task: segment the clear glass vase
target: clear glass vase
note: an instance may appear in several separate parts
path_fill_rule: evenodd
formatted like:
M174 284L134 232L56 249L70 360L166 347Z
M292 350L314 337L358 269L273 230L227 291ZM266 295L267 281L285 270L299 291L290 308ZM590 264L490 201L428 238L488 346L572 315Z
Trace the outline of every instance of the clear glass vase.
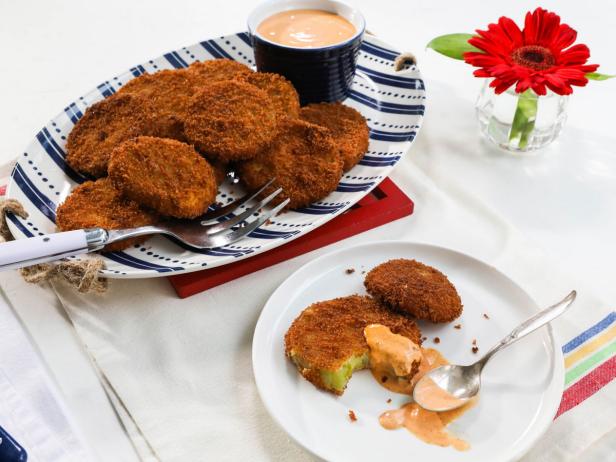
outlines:
M482 135L501 148L511 152L529 152L538 150L548 145L558 137L566 120L568 97L559 95L550 91L544 96L537 96L530 90L521 94L516 93L513 87L499 95L495 94L493 89L488 86L491 81L487 80L482 88L476 103L476 113Z

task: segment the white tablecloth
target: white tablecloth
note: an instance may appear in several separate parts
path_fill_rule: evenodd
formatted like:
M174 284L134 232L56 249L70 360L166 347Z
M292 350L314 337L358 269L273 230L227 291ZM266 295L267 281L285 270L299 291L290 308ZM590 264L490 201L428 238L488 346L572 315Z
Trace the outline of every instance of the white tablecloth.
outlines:
M367 17L370 30L401 49L416 53L429 91L427 120L409 157L394 173L393 179L407 185L407 191L418 202L415 216L349 240L340 245L372 239L379 236L419 238L456 247L489 260L497 257L506 247L502 222L521 230L532 246L541 248L556 267L561 267L605 302L614 304L616 297L611 268L616 249L616 160L610 102L616 101L616 85L612 82L594 83L574 94L569 110L569 122L560 141L537 157L517 158L496 152L478 140L472 105L479 85L467 66L424 51L424 46L434 35L482 27L503 13L520 19L523 12L536 6L530 2L440 2L355 2ZM0 162L15 157L42 124L76 96L103 80L152 55L206 38L243 29L250 2L122 2L113 0L101 5L54 0L39 4L31 2L0 2L0 42L5 44L0 65L2 110L0 114ZM129 442L72 327L61 311L41 303L15 306L58 383L68 407L90 446L101 460L136 460L136 451ZM559 11L565 20L580 30L580 39L590 45L594 62L604 63L606 72L615 71L609 33L614 29L614 5L611 1L593 2L592 9L573 1L543 4ZM242 349L249 345L250 326L267 296L287 274L309 258L310 254L190 299L196 304L205 297L223 300L251 286L257 293L252 300L237 299L234 309L249 315L242 331ZM428 197L412 181L423 178L475 211L449 228L440 227L453 217L438 199L439 191ZM165 281L149 281L146 288L176 304ZM592 461L616 439L607 435L584 455ZM266 439L259 445L263 457L281 458L278 444ZM3 285L17 282L8 275L0 275ZM38 288L27 287L28 294L44 297ZM482 228L486 235L474 233Z

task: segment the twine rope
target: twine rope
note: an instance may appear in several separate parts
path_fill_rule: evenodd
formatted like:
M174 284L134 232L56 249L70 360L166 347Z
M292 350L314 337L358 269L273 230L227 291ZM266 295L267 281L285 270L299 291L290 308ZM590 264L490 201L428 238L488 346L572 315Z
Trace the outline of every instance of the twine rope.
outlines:
M404 69L410 65L416 65L417 63L416 57L412 53L408 52L403 52L395 59L394 63L394 67L396 71L400 71Z
M105 267L104 262L99 256L75 261L60 261L52 263L42 263L23 268L19 271L26 282L38 284L55 281L64 281L81 293L92 293L101 294L107 291L108 285L107 279L100 277L99 272ZM20 202L14 199L0 200L0 240L5 241L14 240L7 225L7 213L12 213L25 220L29 216Z

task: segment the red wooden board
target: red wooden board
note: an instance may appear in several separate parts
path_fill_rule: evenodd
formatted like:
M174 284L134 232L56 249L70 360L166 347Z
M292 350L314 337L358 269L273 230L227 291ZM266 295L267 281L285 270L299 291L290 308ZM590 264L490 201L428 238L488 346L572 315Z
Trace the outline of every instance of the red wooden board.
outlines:
M411 214L414 206L412 200L387 177L381 184L349 210L320 227L294 240L266 252L229 264L196 272L177 275L168 278L180 298L185 298L251 273L363 232Z

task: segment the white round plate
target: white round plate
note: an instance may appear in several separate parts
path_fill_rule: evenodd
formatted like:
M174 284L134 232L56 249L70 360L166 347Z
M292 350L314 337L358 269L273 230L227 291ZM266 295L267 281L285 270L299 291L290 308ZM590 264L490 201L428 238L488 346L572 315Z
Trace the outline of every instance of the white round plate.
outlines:
M201 251L181 246L165 237L157 236L124 251L103 254L106 269L101 272L107 277L134 278L165 276L219 266L264 252L297 238L343 213L368 194L388 175L413 142L422 122L425 104L425 87L416 65L406 65L399 71L394 70L394 62L400 53L373 36L366 36L360 51L357 70L350 95L344 103L360 111L367 119L370 129L370 143L365 156L354 168L344 174L336 190L322 200L307 207L280 215L235 244ZM87 179L66 165L64 149L67 135L89 106L112 95L128 81L144 73L154 73L163 69L183 68L194 62L220 58L233 59L253 67L253 54L248 34L243 32L202 42L163 55L133 68L121 75L104 82L91 92L71 103L38 133L19 158L7 189L6 197L19 200L30 215L26 220L9 214L8 222L11 233L17 239L55 232L55 210L75 186ZM217 202L226 203L242 196L244 192L237 185L223 184L218 193Z
M480 357L470 351L475 338L481 355L519 324L538 310L537 305L525 291L496 269L467 255L432 245L403 242L379 242L351 247L321 257L309 263L290 276L271 296L260 315L253 338L253 367L259 393L268 411L287 433L308 450L328 461L414 460L492 462L516 460L526 452L548 428L557 410L563 390L564 376L562 352L555 345L550 327L542 328L495 356L484 371L482 392L478 404L449 426L450 430L470 443L471 449L463 452L423 443L405 429L389 431L379 426L378 417L384 411L396 408L409 401L409 397L395 394L381 387L367 370L354 373L343 395L339 397L319 390L300 376L295 367L284 355L284 335L292 322L304 308L314 302L364 292L362 272L392 258L415 258L444 272L456 287L464 305L462 317L452 323L439 325L420 322L423 334L428 337L423 346L438 348L452 363L467 364ZM353 409L358 419L353 424L347 415ZM432 341L436 335L442 341L437 345ZM346 274L347 267L355 269L354 273ZM463 326L458 330L452 326L459 323Z

